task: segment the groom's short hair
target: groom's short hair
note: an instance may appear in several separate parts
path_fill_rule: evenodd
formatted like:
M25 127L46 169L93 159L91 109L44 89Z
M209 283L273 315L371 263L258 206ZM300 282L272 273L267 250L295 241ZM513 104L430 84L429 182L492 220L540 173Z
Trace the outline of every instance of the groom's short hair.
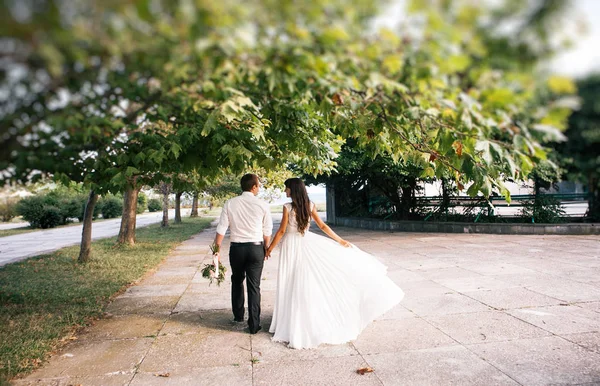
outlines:
M241 189L244 191L251 191L254 186L260 184L258 176L254 174L245 174L241 179L240 184L241 182Z

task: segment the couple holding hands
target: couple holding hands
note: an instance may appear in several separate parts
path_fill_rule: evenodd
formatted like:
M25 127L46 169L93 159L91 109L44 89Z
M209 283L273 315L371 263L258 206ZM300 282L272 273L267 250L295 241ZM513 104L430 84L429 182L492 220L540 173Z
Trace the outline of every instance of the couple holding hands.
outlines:
M284 205L281 225L271 240L273 226L269 205L256 197L261 186L258 176L246 173L241 180L242 194L227 201L223 207L214 241L219 248L229 227L230 233L231 294L234 322L243 322L245 313L244 279L247 279L248 310L248 326L250 334L255 334L262 329L260 322L261 305L260 284L264 261L269 258L274 248L281 242L275 304L269 332L273 334L272 340L287 343L288 347L298 349L316 347L321 344L342 344L355 339L370 322L399 303L404 295L401 289L387 277L387 268L373 256L364 252L340 237L319 217L315 204L310 201L303 181L297 177L285 180L285 194L293 201ZM309 232L311 217L328 238Z

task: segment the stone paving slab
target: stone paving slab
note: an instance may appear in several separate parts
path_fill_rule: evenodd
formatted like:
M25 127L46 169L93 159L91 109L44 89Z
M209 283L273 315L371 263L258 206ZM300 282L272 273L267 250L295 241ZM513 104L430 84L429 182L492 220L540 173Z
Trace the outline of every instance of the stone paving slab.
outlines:
M465 292L465 295L482 303L496 309L509 309L542 306L553 305L557 305L563 302L559 299L553 298L530 290L525 288L503 288L505 289L500 289L476 291Z
M166 316L156 315L143 315L128 314L120 316L115 316L93 322L93 328L87 328L79 336L79 341L101 341L112 340L135 339L155 336L161 331L166 320Z
M600 331L600 317L596 312L572 305L561 306L539 307L525 309L513 310L507 311L512 315L533 325L558 335L563 334Z
M571 334L566 334L562 335L563 338L569 341L600 354L600 332L591 332L587 333Z
M513 379L524 385L581 384L596 382L600 382L600 355L583 348L560 337L553 336L531 339L524 339L505 342L494 342L467 346L468 348Z
M253 385L288 385L292 386L317 385L337 385L341 386L352 385L381 385L380 381L375 373L369 373L362 375L357 374L355 370L369 365L361 356L343 356L345 357L322 358L311 360L298 360L286 362L284 366L279 363L264 364L258 363L254 366Z
M411 311L420 316L422 316L456 314L485 311L491 310L491 308L483 303L459 293L450 291L443 294L444 295L416 298L406 298L403 302L404 306Z
M600 265L596 251L600 249L600 236L539 236L403 233L380 232L343 228L335 229L345 238L378 257L388 266L389 275L406 293L400 304L370 324L355 341L342 345L326 345L310 350L295 350L271 341L268 331L274 304L279 251L264 265L262 283L262 331L252 336L231 322L229 277L219 288L201 277L199 267L208 262L208 247L214 236L213 228L181 243L157 269L112 302L106 310L113 315L89 327L38 371L13 383L17 385L411 385L511 385L600 384ZM363 375L356 374L356 369L371 366L376 371ZM223 262L229 271L227 241L223 246Z
M520 339L538 337L551 335L550 333L534 326L524 321L506 313L498 311L488 311L484 312L466 313L455 315L449 315L426 317L425 319L440 330L457 341L462 344L469 344Z
M361 354L373 354L432 348L457 345L458 343L448 335L421 318L407 318L409 319L391 320L381 320L371 323L354 342L354 345Z
M410 385L520 385L504 373L477 356L463 346L453 346L422 350L405 351L396 353L366 355L365 359L373 368L378 369L377 374L384 385L396 385L401 386Z
M169 372L167 378L165 373L151 373L141 372L137 373L129 385L134 386L160 386L164 385L181 386L194 386L198 385L215 386L231 385L240 386L251 386L253 369L251 364L231 366L224 366L204 368L185 368Z

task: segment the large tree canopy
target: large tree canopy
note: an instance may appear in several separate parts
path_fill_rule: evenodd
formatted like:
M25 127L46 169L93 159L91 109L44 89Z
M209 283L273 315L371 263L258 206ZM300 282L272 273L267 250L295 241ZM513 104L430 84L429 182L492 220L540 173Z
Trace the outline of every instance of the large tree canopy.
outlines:
M36 171L65 175L105 189L122 190L134 180L152 183L160 176L189 171L215 177L252 168L280 169L292 164L304 173L317 174L333 170L341 145L350 137L360 146L369 145L370 156L385 156L417 166L423 177L450 176L461 185L471 184L468 193L489 195L494 188L508 195L501 182L507 178L523 178L545 154L540 142L547 137L560 137L557 129L569 113L559 98L574 91L569 83L557 78L541 83L526 71L530 54L513 67L492 55L491 42L503 42L483 33L486 8L473 2L455 1L411 2L410 10L421 14L417 33L385 30L373 33L368 23L381 9L378 1L231 1L81 1L70 3L49 0L30 3L12 1L4 2L2 30L5 37L2 86L6 97L2 106L1 158L6 177L23 182Z

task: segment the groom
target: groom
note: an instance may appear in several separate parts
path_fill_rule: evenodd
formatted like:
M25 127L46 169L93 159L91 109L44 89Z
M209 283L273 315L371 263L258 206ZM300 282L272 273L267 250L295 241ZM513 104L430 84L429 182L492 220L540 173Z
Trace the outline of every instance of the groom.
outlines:
M271 238L273 225L269 207L266 203L256 197L261 185L257 175L251 174L245 174L241 179L242 194L227 201L223 207L214 242L220 247L227 229L230 228L230 263L232 270L232 288L231 293L234 322L244 322L244 292L243 281L247 276L248 310L248 319L249 333L254 334L261 330L260 321L260 284L266 249Z

